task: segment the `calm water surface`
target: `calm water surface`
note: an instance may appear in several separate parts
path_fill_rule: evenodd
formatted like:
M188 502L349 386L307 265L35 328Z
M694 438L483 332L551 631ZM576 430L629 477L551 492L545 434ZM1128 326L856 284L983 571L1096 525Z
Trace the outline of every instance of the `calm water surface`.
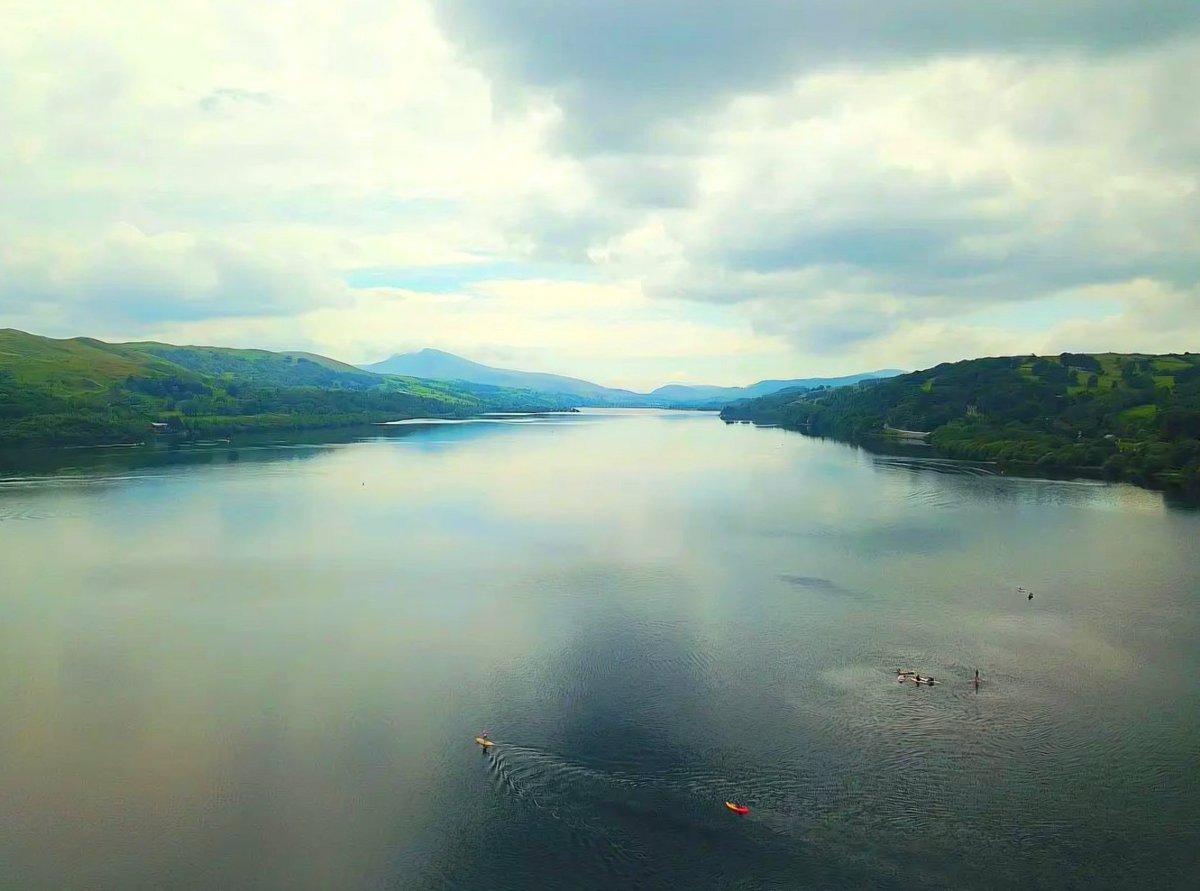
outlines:
M1187 888L1200 879L1200 516L1133 487L1013 479L934 462L890 459L776 430L724 425L710 414L590 413L529 421L405 427L373 440L141 454L81 452L4 468L0 490L0 886L6 889L1079 888ZM901 665L938 678L932 689L895 683ZM485 755L471 741L485 727L499 744ZM750 815L730 814L723 801L746 801Z

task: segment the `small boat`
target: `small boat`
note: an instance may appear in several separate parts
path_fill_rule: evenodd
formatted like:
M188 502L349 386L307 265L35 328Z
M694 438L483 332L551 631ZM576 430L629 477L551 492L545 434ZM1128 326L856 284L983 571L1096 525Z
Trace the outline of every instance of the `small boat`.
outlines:
M748 813L750 809L746 806L726 801L725 806L732 811L740 815L744 815Z
M490 748L494 746L494 742L488 739L485 739L481 737L476 737L475 742L485 749Z

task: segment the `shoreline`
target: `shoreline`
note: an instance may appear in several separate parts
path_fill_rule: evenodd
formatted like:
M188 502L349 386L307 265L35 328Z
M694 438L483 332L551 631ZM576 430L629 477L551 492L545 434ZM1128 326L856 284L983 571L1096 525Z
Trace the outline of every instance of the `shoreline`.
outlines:
M1080 481L1127 484L1149 491L1159 492L1179 503L1191 507L1200 507L1200 491L1192 491L1169 480L1137 478L1127 476L1111 477L1105 474L1101 467L1072 466L1046 467L1031 463L997 460L980 460L958 455L922 438L889 435L885 432L854 438L843 438L831 435L811 433L803 429L775 422L762 424L749 420L755 427L780 429L803 436L860 448L877 455L888 456L889 452L876 446L883 444L915 450L911 453L895 452L892 457L918 457L918 451L927 457L959 462L966 466L997 468L996 476L1009 476L1023 479L1061 482Z
M529 417L570 414L571 410L538 409L525 411L430 414L396 418L394 414L328 423L291 424L287 423L239 423L206 425L201 429L184 429L162 433L147 432L146 438L139 440L110 440L99 438L93 441L67 441L51 442L35 440L0 442L0 456L17 453L152 448L168 448L186 445L236 445L232 437L256 437L329 431L397 429L426 422L437 423L491 419L502 417ZM259 418L285 417L265 415Z

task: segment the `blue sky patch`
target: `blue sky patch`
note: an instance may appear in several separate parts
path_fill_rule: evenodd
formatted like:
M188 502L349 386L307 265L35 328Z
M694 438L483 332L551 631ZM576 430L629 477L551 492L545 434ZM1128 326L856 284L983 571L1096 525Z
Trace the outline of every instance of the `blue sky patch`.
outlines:
M572 281L594 281L596 277L593 268L584 266L546 263L524 263L498 261L471 264L395 267L373 267L350 270L342 275L349 287L358 289L377 288L394 288L426 293L456 293L468 290L471 285L489 281L537 280Z

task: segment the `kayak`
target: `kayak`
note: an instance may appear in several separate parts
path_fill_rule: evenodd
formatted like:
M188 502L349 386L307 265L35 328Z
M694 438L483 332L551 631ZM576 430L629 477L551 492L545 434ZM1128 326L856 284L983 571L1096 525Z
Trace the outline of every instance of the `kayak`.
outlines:
M748 806L735 804L728 801L724 803L726 807L737 814L743 815L748 814L749 810Z
M494 742L490 740L480 737L476 737L475 742L481 746L486 749L494 746Z

